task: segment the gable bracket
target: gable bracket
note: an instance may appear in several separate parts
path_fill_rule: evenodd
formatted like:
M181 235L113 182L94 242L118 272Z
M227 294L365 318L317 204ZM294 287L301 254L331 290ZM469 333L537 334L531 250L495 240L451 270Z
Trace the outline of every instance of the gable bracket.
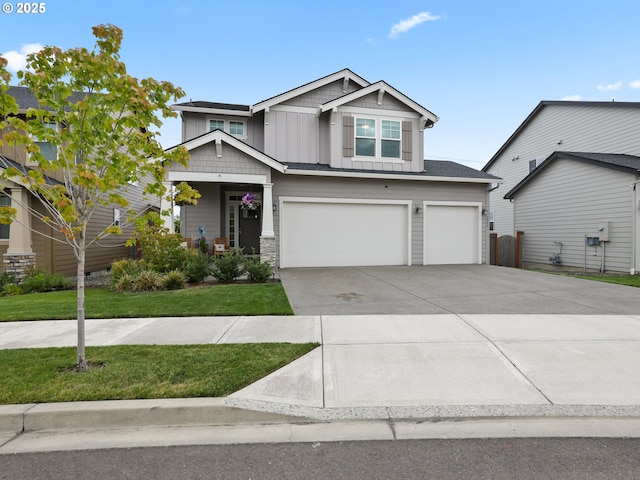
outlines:
M378 98L377 103L378 105L382 105L382 102L385 91L382 87L378 92Z
M266 107L264 111L264 123L265 125L269 125L269 115L270 111L269 107Z
M219 138L215 140L216 151L216 155L218 158L222 158L222 142Z
M345 76L343 80L343 93L347 93L348 89L348 86L349 80L348 76Z
M331 116L330 121L332 125L335 125L337 112L338 111L337 107L333 107L331 111Z

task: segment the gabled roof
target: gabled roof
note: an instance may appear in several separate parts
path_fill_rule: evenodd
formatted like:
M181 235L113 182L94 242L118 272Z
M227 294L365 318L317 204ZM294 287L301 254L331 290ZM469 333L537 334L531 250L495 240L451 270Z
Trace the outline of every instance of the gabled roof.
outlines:
M28 87L16 86L9 86L7 93L15 99L18 105L19 111L21 113L25 113L28 108L40 108L39 102L34 94ZM86 94L81 92L73 92L69 99L70 102L74 103L84 98Z
M634 175L640 175L640 157L631 155L623 154L597 153L568 152L558 151L553 153L538 166L504 196L505 199L512 199L517 192L526 185L530 183L533 179L551 163L558 158L563 158L620 171Z
M285 168L283 164L271 157L243 142L231 135L221 130L217 129L189 140L173 147L164 150L169 152L181 145L190 151L194 149L211 143L218 144L225 143L261 162L280 173L284 173Z
M368 82L348 69L344 69L329 75L321 78L283 93L257 103L252 106L252 110L254 113L258 112L306 93L339 80L345 80L352 81L361 87L369 86Z
M372 93L377 92L382 95L389 94L415 111L425 118L427 126L431 126L440 119L433 113L383 81L378 82L325 103L320 108L320 114L363 97Z
M24 175L28 175L29 171L34 169L25 166L7 157L0 155L0 169L5 170L9 168L14 168ZM42 175L46 183L50 185L62 185L62 182L55 179L46 175ZM9 178L12 181L16 183L17 179Z
M587 101L541 101L492 157L482 169L482 171L487 171L491 166L502 154L506 148L510 145L533 119L539 114L541 110L548 106L573 107L596 107L619 108L640 108L640 102L609 102Z

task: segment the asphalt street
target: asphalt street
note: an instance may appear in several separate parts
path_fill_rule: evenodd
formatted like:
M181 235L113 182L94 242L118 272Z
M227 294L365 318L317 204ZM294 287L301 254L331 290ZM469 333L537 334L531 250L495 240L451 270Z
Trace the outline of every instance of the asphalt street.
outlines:
M338 479L361 480L400 478L407 479L454 479L531 480L548 479L577 480L604 479L636 479L640 470L640 439L494 439L385 441L197 446L76 451L7 455L0 456L0 479L23 479L36 480L89 478L93 480L134 479L243 479L279 480Z

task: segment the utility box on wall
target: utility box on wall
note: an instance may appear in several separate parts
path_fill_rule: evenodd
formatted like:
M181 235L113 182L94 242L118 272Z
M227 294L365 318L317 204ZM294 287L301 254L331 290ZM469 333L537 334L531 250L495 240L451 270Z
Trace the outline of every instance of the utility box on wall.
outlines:
M586 234L586 239L587 245L592 246L600 245L601 242L608 242L609 238L610 222L606 220L605 222L601 222L596 225L595 232Z

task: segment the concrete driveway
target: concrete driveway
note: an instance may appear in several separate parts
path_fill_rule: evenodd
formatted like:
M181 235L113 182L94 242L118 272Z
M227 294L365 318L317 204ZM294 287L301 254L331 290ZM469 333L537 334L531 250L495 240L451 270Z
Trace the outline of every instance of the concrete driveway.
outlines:
M280 278L296 315L417 314L496 314L640 314L640 289L636 288L517 269L484 265L447 265L443 266L410 266L283 269L279 271Z

